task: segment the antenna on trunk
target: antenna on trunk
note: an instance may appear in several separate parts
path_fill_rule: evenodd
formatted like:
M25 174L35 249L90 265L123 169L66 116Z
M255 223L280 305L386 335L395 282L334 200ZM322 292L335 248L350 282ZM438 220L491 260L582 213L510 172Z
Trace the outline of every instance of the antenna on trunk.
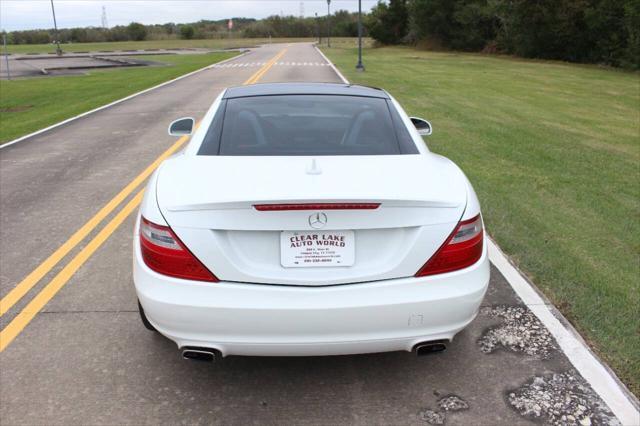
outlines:
M307 168L306 173L310 175L317 175L322 174L322 170L319 167L315 158L313 158L311 162L311 166Z

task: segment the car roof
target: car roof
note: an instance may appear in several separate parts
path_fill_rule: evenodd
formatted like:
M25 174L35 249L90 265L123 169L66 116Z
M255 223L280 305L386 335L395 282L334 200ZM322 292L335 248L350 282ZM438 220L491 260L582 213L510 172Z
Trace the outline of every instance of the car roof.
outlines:
M389 95L385 91L381 89L358 85L327 83L266 83L264 84L258 84L234 87L228 88L223 99L228 99L246 97L280 95L325 95L348 96L371 97L389 99Z

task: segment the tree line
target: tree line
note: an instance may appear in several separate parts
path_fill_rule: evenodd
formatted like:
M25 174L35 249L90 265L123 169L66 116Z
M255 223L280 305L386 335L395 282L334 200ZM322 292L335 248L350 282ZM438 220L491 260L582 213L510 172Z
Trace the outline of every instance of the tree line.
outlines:
M145 25L135 22L125 26L117 26L109 28L91 27L58 29L57 38L62 43L106 42L175 39L213 39L226 38L230 36L242 38L293 37L316 37L320 35L324 36L328 30L326 17L313 17L301 18L293 16L283 16L275 15L259 20L248 18L233 18L233 30L228 31L228 19L218 20L203 20L193 23L181 24L169 23L157 25ZM44 44L56 42L56 32L52 29L40 29L38 30L12 31L7 34L9 44ZM340 10L331 15L331 29L332 35L340 37L352 37L357 35L357 15L344 10Z
M370 36L382 44L418 44L426 47L467 51L499 52L532 58L554 59L586 63L596 63L640 69L640 1L636 0L390 0L379 2L367 17L367 26Z
M363 18L365 33L381 44L408 44L434 49L446 49L493 53L505 53L525 57L602 64L640 69L640 0L380 0L376 6ZM228 20L206 20L185 24L168 23L159 25L145 25L137 23L109 28L92 27L59 29L57 37L61 43L68 43L178 39L205 39L233 37L265 38L270 37L314 37L326 35L330 23L332 36L341 37L357 37L357 14L342 10L333 13L328 23L326 16L304 18L274 15L260 20L245 18L233 18L234 26L230 34L227 26ZM56 35L52 29L17 31L8 33L8 44L43 44L55 42Z

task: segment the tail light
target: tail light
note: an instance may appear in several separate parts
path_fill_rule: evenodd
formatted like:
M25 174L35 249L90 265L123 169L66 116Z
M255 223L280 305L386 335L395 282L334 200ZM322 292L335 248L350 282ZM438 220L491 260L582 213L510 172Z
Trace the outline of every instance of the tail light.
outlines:
M142 258L147 266L154 271L164 275L185 279L202 281L215 282L219 281L184 245L173 232L170 227L155 224L142 217L140 223L140 242Z
M414 276L419 277L450 272L471 266L479 260L482 254L483 248L483 229L481 215L465 221L461 221L453 232L439 249Z

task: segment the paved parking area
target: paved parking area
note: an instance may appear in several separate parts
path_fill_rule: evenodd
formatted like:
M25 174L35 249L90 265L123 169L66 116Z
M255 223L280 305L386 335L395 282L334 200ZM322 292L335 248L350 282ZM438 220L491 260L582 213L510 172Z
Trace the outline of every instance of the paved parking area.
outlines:
M30 315L34 316L0 354L0 417L2 424L249 424L334 424L341 423L368 424L525 425L529 424L614 425L620 422L567 358L552 335L515 293L500 272L493 266L490 288L478 318L456 338L445 353L422 357L404 352L340 357L278 358L229 357L216 365L182 361L173 342L144 329L139 319L131 276L131 231L135 220L130 214L72 274L64 276L66 268L100 237L100 225L86 235L0 318L2 333ZM168 121L181 116L202 117L212 100L225 87L243 83L265 65L243 65L275 63L260 78L260 82L293 81L340 81L333 69L310 44L263 46L222 66L216 66L81 119L0 150L0 293L3 298L152 162L176 142L165 134ZM40 312L32 312L33 300L49 296ZM103 219L113 220L121 209L117 208ZM122 200L120 207L133 198L133 191ZM61 282L66 279L54 292L49 284ZM325 65L292 65L317 62Z
M63 56L59 57L53 54L16 54L7 56L0 56L0 79L39 77L50 75L63 75L80 73L90 69L101 68L108 68L122 66L134 66L153 65L154 63L147 60L149 56L173 54L184 55L210 53L211 49L160 49L90 52L65 52Z
M150 64L145 61L139 61L135 59L116 58L92 56L71 56L57 57L53 56L51 57L31 58L27 57L21 58L9 58L9 63L8 68L4 56L0 62L0 78L6 79L10 76L11 78L42 77L49 75L62 75L85 72L92 69L108 68L130 66L142 66Z

